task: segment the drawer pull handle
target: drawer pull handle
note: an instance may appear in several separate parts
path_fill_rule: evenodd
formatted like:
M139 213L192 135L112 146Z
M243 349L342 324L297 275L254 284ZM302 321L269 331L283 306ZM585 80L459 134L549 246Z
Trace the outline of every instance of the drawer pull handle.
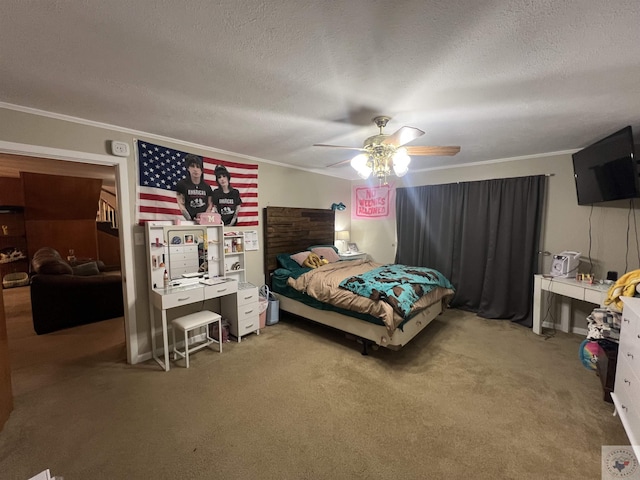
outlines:
M629 385L631 384L630 380L629 380L625 378L624 381L626 383Z
M252 295L244 297L245 300L251 299L252 297Z
M628 409L625 405L621 405L622 409L625 409L623 410L628 411Z
M627 353L627 356L631 358L632 359L634 359L634 355L631 353Z
M623 321L628 323L631 321L627 318L623 318Z
M221 293L226 291L227 289L228 288L223 288L225 289L217 290L217 293Z
M190 297L186 297L184 298L178 298L178 302L179 300L180 302L188 300Z
M247 315L253 312L253 309L250 310L245 312L246 315L247 313Z
M248 329L253 327L253 323L248 325L244 328Z

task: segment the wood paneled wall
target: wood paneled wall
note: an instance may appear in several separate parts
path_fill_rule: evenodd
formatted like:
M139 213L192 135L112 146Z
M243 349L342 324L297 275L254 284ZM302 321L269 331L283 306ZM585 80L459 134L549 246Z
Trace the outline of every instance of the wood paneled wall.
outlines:
M24 198L22 180L18 178L0 177L0 206L24 206Z
M98 179L60 176L22 172L21 176L24 188L25 210L25 228L30 259L40 247L49 246L58 250L63 257L67 256L70 249L74 250L75 257L98 259L98 249L96 217L102 182Z

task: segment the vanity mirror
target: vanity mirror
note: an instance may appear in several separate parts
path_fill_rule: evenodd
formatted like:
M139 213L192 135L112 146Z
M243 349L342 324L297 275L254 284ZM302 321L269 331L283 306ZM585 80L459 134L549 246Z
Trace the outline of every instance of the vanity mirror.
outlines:
M187 230L183 229L167 228L165 231L165 237L168 242L168 260L167 271L171 280L182 278L186 276L195 276L207 272L206 241L206 230L203 228L196 228Z
M151 288L161 288L164 284L163 277L165 269L170 280L173 281L195 277L208 273L210 278L225 276L222 246L223 230L223 225L174 225L156 224L149 222L146 227L150 281Z

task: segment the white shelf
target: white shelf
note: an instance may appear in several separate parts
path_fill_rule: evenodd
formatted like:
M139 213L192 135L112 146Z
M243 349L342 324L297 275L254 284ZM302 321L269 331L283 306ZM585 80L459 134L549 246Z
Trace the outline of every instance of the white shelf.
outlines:
M229 276L236 279L240 282L244 282L246 278L245 270L246 270L244 245L245 247L244 232L226 232L223 236L223 248L222 248L224 257L225 275ZM231 269L231 266L238 263L241 268L235 269Z

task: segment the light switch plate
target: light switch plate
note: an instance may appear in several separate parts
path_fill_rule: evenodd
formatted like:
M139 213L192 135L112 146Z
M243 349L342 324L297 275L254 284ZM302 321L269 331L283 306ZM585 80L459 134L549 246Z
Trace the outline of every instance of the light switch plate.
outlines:
M112 141L111 144L111 150L113 155L118 156L125 157L129 156L130 152L130 150L129 146L126 142Z

